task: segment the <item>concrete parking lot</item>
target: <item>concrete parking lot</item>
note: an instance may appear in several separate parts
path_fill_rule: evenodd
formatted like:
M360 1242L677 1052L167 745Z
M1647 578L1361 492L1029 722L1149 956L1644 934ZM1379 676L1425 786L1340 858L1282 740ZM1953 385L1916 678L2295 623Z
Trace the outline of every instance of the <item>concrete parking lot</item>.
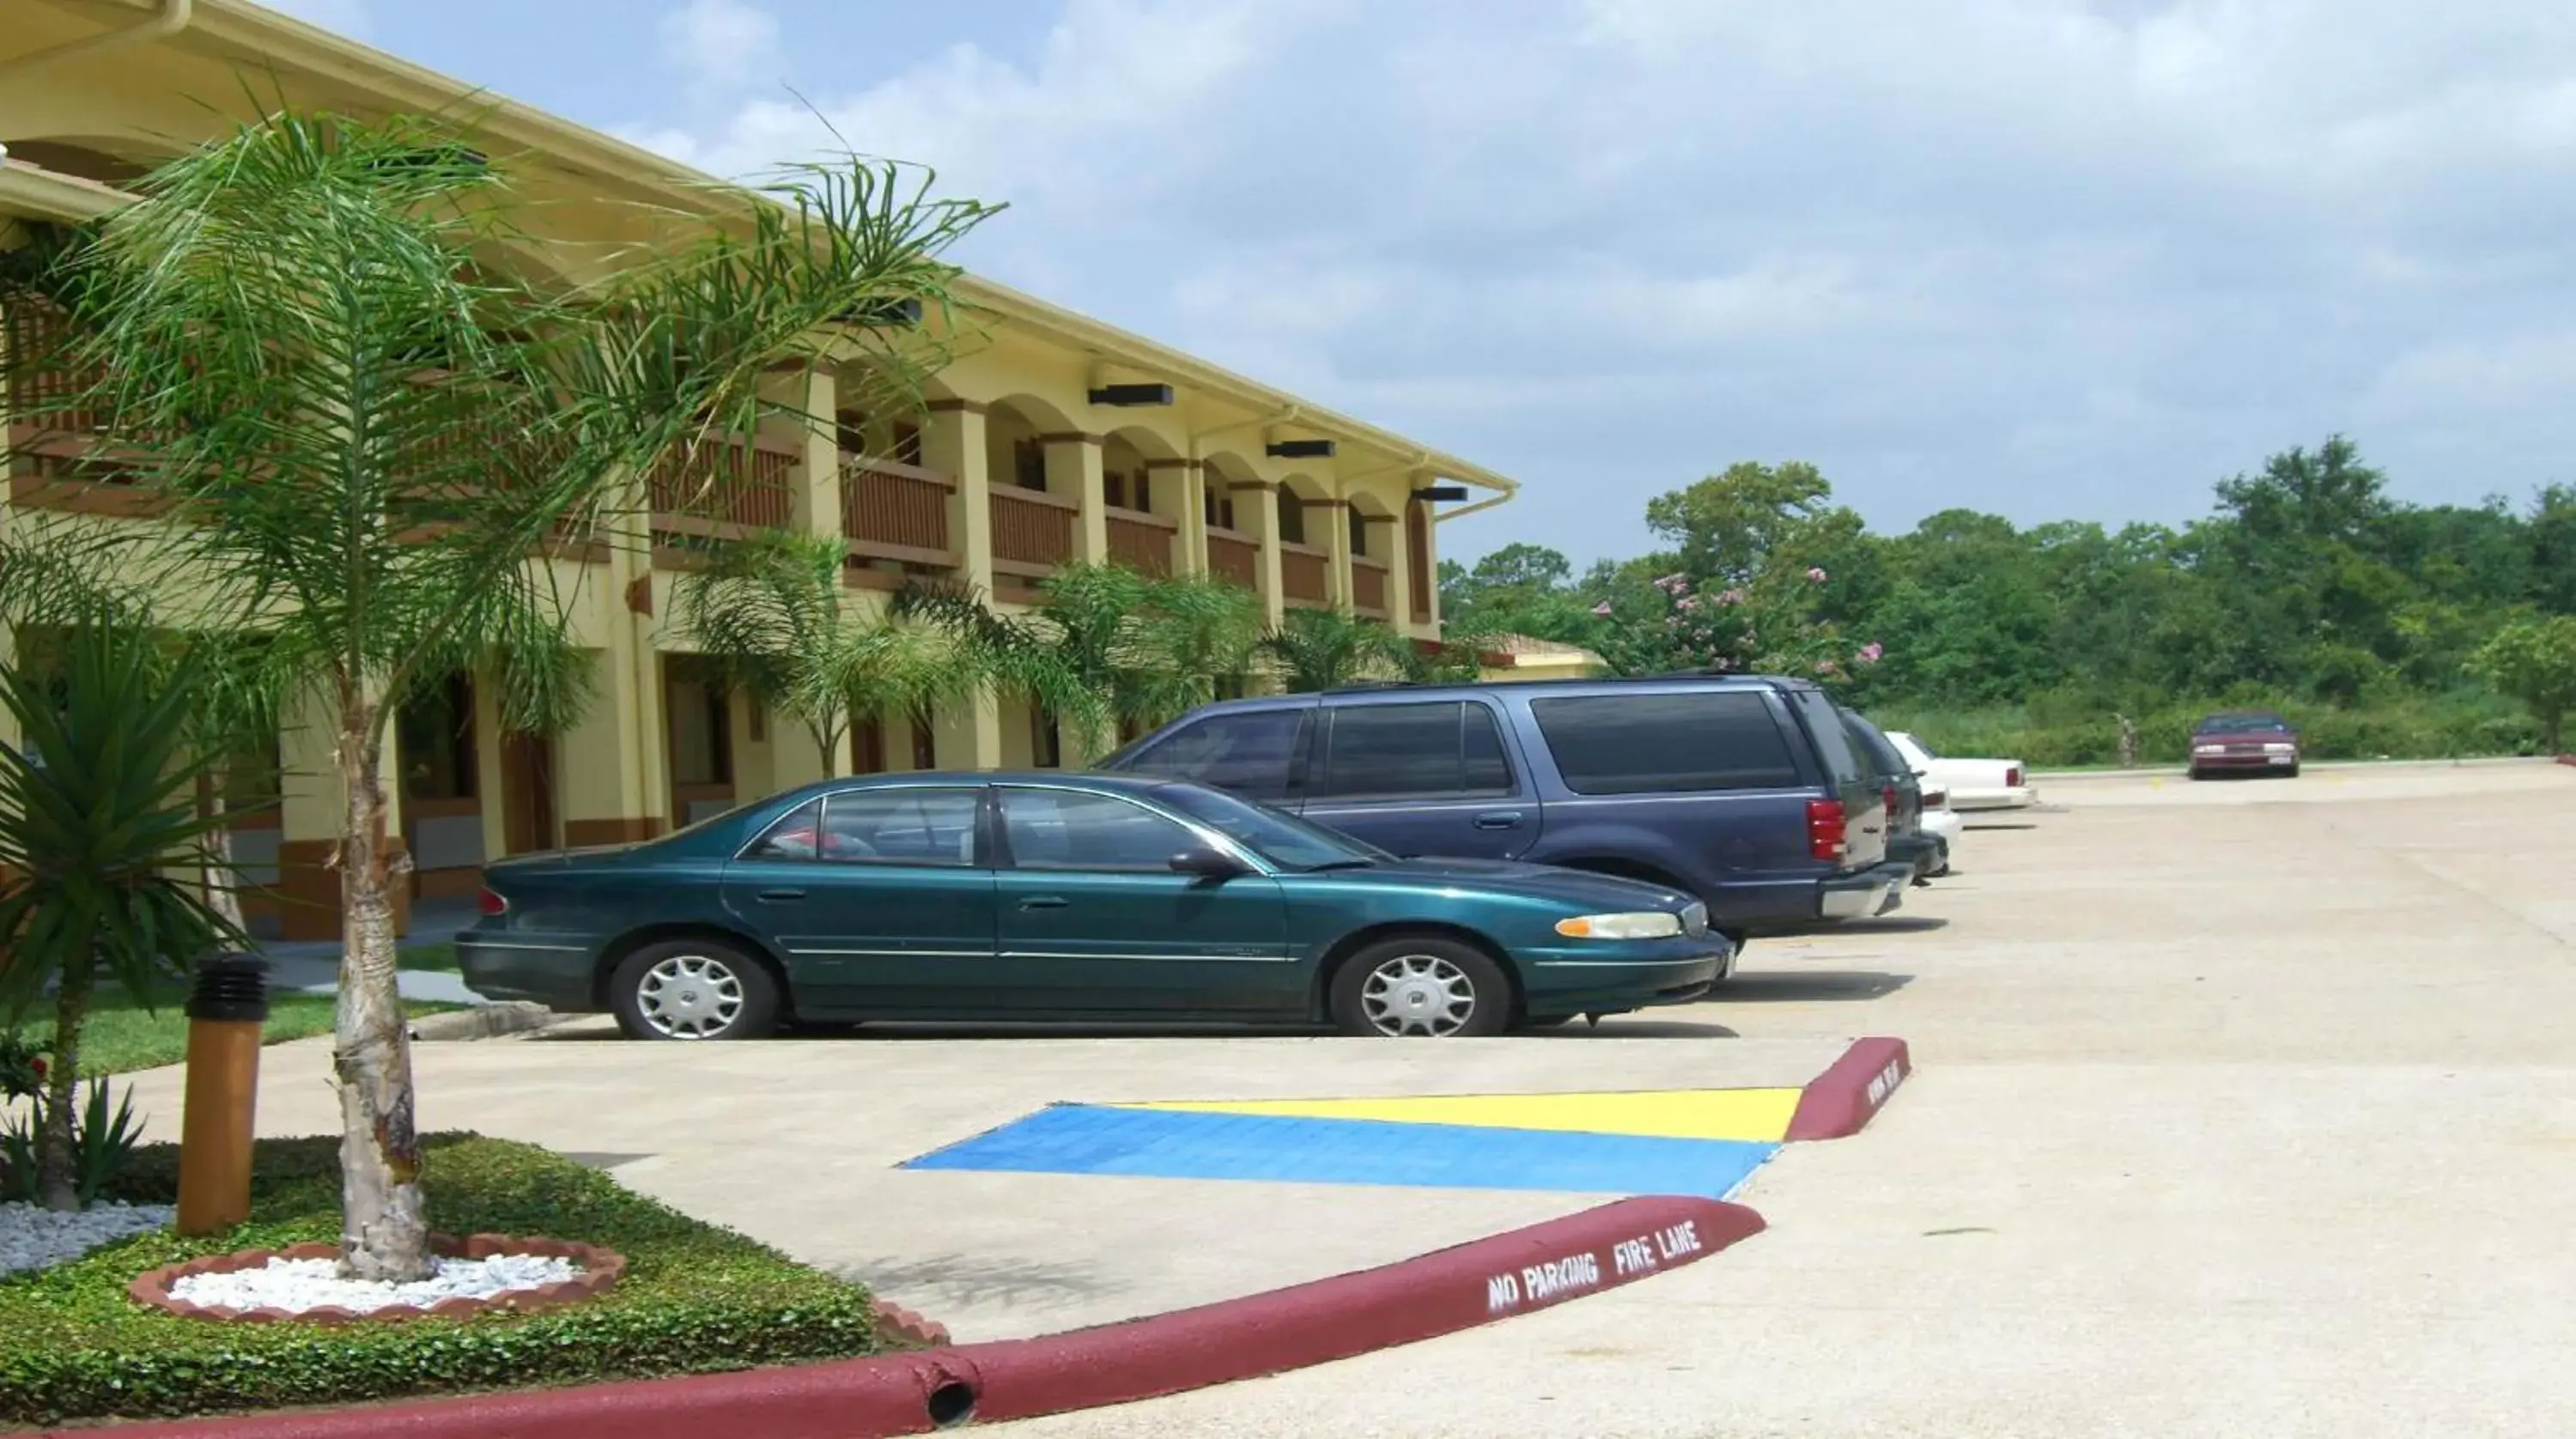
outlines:
M1447 1044L1240 1036L862 1037L702 1047L628 1045L590 1025L553 1037L420 1047L423 1122L521 1137L589 1155L638 1188L868 1281L973 1339L1035 1333L1226 1297L1401 1257L1598 1202L1585 1195L896 1170L896 1163L1058 1102L1797 1084L1859 1033L1907 1037L1918 1074L1865 1135L1782 1152L1742 1192L1773 1228L1708 1263L1487 1329L1273 1379L1023 1427L1030 1435L2140 1435L2563 1434L2576 1431L2575 1246L2559 1213L2576 1184L2576 1074L2562 1030L2576 993L2576 769L2509 765L2313 770L2300 781L2190 785L2178 778L2042 779L2047 813L1990 817L1965 836L1955 879L1911 893L1902 915L1810 938L1762 942L1718 1001L1566 1033ZM334 1123L321 1047L270 1050L260 1118L264 1132L317 1132ZM141 1103L175 1128L175 1075L147 1076Z
M2192 786L2178 779L2042 780L2048 812L1968 834L1955 882L1913 894L1904 919L1760 955L1742 990L1706 1011L1756 1044L1869 1030L1912 1040L1918 1075L1864 1136L1788 1151L1742 1194L1774 1227L1710 1263L1495 1327L1269 1380L1024 1426L1028 1435L1387 1436L2140 1436L2563 1435L2576 1431L2575 1244L2563 1215L2576 1183L2576 1074L2566 1030L2576 999L2576 769L2516 765L2316 771L2297 781Z

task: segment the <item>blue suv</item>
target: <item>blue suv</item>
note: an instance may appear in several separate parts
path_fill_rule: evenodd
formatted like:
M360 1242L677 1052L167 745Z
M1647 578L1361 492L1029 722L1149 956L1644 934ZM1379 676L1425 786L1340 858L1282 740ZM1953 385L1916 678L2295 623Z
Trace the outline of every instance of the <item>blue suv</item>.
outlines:
M1912 866L1887 852L1893 802L1828 695L1808 681L1754 676L1680 676L1439 686L1388 686L1222 702L1201 708L1103 759L1098 768L1193 780L1284 808L1400 855L1540 862L1649 881L1698 895L1730 938L1888 911L1899 906Z

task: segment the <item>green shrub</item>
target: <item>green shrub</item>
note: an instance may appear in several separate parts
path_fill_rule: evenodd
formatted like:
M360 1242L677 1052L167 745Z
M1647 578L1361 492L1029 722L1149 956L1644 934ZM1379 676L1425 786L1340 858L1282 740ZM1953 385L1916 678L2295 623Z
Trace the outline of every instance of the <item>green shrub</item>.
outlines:
M229 1324L179 1318L136 1305L124 1291L140 1272L200 1255L339 1238L336 1138L261 1142L251 1218L237 1231L204 1240L155 1233L108 1246L72 1263L0 1283L0 1426L363 1402L416 1395L730 1369L869 1354L879 1347L867 1291L796 1263L740 1235L687 1217L563 1157L523 1144L460 1134L430 1136L426 1191L432 1225L445 1232L538 1235L597 1243L625 1255L630 1266L616 1289L598 1299L546 1312L342 1326ZM113 1185L110 1198L169 1203L176 1189L175 1147L147 1146Z
M1948 710L1887 706L1872 711L1882 727L1915 733L1940 754L2018 758L2035 769L2110 765L2120 762L2118 713L2127 713L2138 725L2138 759L2146 765L2179 765L2187 761L2190 729L2200 718L2220 709L2259 708L2280 712L2300 728L2305 759L2430 759L2539 754L2543 748L2540 722L2502 698L2481 691L2439 696L2385 695L2349 708L2238 691L2222 699L2161 700L2127 709L2100 697L2059 693L2036 696L2027 705Z

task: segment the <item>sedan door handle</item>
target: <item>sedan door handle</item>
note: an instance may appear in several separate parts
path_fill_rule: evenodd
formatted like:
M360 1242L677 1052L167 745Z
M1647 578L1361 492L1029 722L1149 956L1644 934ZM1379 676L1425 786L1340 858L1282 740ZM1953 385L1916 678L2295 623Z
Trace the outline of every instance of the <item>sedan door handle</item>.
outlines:
M762 902L788 902L801 900L807 897L807 891L800 889L779 888L759 891L755 897Z
M1522 823L1523 813L1516 811L1481 813L1473 819L1474 827L1483 830L1504 830L1516 828Z
M1018 903L1018 908L1024 911L1047 909L1061 909L1069 906L1069 901L1061 896L1045 895L1023 897Z

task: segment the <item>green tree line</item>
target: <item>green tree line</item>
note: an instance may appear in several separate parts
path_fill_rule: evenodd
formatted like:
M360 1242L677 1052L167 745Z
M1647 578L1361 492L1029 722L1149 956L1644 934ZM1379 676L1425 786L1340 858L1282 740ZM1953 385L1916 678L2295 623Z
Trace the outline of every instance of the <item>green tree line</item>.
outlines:
M1809 675L1943 745L2010 752L2035 763L2096 763L2122 758L2124 724L2141 759L2177 759L2195 715L2224 705L2277 707L2300 722L2320 757L2538 752L2558 744L2576 673L2576 486L2547 485L2522 504L2418 505L2398 500L2351 440L2337 435L2216 483L2210 513L2180 526L2059 521L2027 527L1972 509L1940 510L1901 535L1872 533L1814 465L1744 463L1648 501L1645 517L1658 549L1577 572L1561 551L1509 544L1469 566L1442 564L1443 613L1454 635L1521 633L1592 648L1622 673L1707 668Z

